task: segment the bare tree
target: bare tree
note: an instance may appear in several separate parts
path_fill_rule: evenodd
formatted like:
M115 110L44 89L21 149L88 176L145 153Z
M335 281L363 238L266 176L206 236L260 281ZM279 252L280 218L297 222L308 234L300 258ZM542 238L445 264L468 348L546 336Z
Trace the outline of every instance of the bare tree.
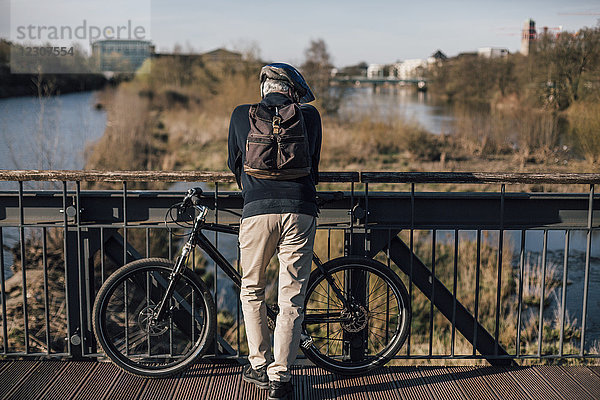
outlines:
M548 34L540 36L535 56L538 65L542 66L548 82L554 89L559 109L565 109L578 100L580 96L581 84L586 74L597 72L600 68L600 26L593 28L584 28L575 33L563 32L556 37Z
M332 59L324 39L317 39L311 40L309 45L304 51L305 60L301 67L302 72L307 80L316 97L318 102L326 114L335 114L338 110L342 99L343 91L331 87L331 81L332 79L331 72L333 68Z

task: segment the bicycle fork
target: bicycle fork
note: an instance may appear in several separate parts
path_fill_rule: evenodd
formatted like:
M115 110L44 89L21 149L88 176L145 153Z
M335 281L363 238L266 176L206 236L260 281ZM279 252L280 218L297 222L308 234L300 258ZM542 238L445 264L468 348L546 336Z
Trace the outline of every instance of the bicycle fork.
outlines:
M184 271L187 259L194 245L193 242L193 234L183 247L181 254L177 258L173 269L169 276L167 289L151 318L151 322L156 322L162 319L166 311L168 301L173 293L176 285Z

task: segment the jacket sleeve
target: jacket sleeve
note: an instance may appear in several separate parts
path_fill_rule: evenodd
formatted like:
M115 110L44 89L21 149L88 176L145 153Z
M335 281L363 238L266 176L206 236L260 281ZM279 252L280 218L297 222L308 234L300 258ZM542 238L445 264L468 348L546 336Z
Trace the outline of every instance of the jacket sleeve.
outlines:
M242 153L240 148L237 142L237 138L234 121L234 117L236 113L237 108L232 114L230 121L228 139L228 166L235 176L238 186L241 190L241 180L242 158Z

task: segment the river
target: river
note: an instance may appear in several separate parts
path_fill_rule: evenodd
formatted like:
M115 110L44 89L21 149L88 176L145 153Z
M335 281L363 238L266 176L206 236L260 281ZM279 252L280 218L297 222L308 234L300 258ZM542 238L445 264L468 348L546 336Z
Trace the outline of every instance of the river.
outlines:
M0 169L81 169L84 165L84 150L87 144L100 138L104 132L106 124L106 111L94 109L95 97L94 91L46 97L23 97L0 99Z
M396 89L392 88L382 88L376 93L370 87L359 87L346 90L339 112L342 118L359 118L363 115L373 116L373 114L388 119L398 118L416 122L430 132L437 134L446 134L453 133L455 119L452 108L446 104L437 102L425 92L418 92L413 89L405 88Z
M106 112L95 109L95 95L92 91L44 98L25 97L0 99L0 169L81 169L84 165L84 151L87 145L101 137L106 125ZM371 88L357 88L347 91L340 110L341 116L356 117L362 112L371 114L376 113L386 118L406 118L417 122L431 132L438 134L446 134L454 132L453 124L455 120L451 107L436 103L425 93L418 93L412 90L382 90L375 94ZM575 231L571 239L569 279L570 284L567 294L567 304L570 315L580 322L581 318L584 268L585 233ZM592 317L600 306L600 290L589 290L588 334L591 339L600 339L600 320ZM557 278L562 280L562 247L564 243L564 233L552 232L549 236L549 259L560 266ZM600 288L600 235L595 235L592 247L592 265L590 279L590 288ZM236 305L228 281L220 279L219 304L232 311ZM229 261L236 259L236 238L219 235L219 243ZM525 248L533 258L538 257L541 247L541 233L529 232ZM5 246L15 242L18 238L13 230L4 228ZM0 182L0 190L13 190L17 188L14 182ZM551 319L557 300L552 300L554 306L549 307L544 316ZM184 190L192 184L177 184L171 190ZM7 269L12 263L8 252L4 252ZM30 183L32 188L44 187ZM226 278L221 273L218 278Z

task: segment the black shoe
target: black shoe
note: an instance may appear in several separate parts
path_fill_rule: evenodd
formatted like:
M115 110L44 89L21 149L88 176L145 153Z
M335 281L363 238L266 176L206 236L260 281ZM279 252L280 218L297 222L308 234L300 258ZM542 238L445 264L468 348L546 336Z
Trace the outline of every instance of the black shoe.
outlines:
M269 380L266 371L266 367L264 366L258 369L257 370L253 369L251 365L247 365L243 371L242 377L244 381L255 384L259 388L264 390L269 389Z
M270 381L269 383L269 387L268 400L282 400L280 399L288 400L292 400L294 397L294 392L292 383L288 382Z

